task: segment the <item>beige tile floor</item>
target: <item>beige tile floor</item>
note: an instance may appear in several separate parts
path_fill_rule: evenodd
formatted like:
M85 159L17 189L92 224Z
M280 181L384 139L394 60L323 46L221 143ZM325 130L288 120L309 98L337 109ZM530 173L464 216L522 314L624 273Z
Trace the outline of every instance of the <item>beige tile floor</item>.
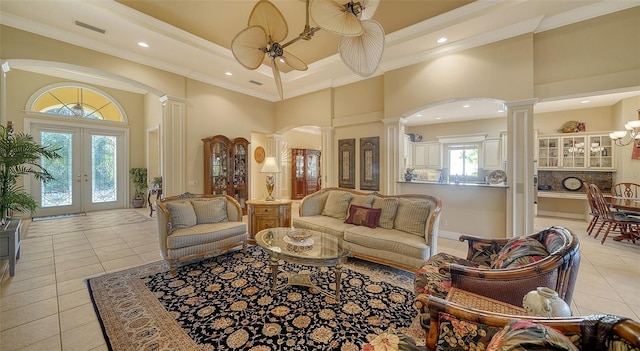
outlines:
M157 244L155 219L149 219L147 209L90 213L83 217L52 220L38 223L30 233L28 222L23 233L22 249L14 277L8 278L6 261L0 264L0 272L4 272L0 287L0 350L108 350L92 306L84 280L91 277L140 265L160 259ZM572 308L574 314L611 313L640 320L640 244L619 243L608 240L605 245L585 234L586 222L553 218L537 218L536 230L551 225L564 226L576 232L581 238L582 260ZM439 250L462 256L466 254L465 243L442 238L438 240Z

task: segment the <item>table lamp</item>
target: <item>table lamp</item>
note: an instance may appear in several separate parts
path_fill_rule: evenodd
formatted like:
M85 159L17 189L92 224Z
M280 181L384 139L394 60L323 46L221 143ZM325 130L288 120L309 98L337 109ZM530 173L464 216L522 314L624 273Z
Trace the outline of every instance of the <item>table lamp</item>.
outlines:
M263 173L270 173L266 177L266 186L268 191L268 195L265 201L273 201L276 199L272 195L274 188L275 182L273 173L279 173L280 171L276 161L275 157L270 156L265 158L264 164L260 172Z

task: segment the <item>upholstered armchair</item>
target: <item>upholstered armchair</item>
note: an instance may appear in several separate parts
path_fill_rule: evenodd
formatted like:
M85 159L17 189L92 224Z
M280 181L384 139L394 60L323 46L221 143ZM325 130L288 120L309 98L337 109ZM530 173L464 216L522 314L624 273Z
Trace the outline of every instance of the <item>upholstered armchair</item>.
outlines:
M445 299L450 288L454 287L517 306L521 306L524 295L538 287L547 287L555 290L564 301L570 305L580 263L579 242L577 236L565 228L553 226L531 235L509 239L492 239L469 236L460 236L459 241L468 241L468 250L466 259L443 253L435 254L415 273L415 295L426 294ZM428 308L418 302L424 317L423 323L428 323Z

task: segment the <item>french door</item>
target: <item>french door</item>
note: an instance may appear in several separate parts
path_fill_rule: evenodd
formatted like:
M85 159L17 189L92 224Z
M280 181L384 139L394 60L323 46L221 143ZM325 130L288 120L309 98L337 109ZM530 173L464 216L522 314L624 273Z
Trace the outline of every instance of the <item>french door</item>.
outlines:
M31 180L31 193L39 206L33 217L48 216L125 207L126 182L125 155L125 130L118 130L62 125L62 126L33 123L30 133L41 145L53 145L62 148L57 152L63 157L55 160L42 160L42 165L53 175L54 180L44 183L33 178Z

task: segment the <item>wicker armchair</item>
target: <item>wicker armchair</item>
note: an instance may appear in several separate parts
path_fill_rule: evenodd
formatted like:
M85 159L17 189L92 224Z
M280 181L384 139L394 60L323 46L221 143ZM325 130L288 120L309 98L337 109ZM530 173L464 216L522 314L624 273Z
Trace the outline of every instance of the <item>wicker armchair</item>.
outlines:
M442 253L433 256L416 272L415 283L415 295L426 294L445 299L450 288L453 287L521 307L524 295L538 287L547 287L555 290L564 301L570 305L577 277L580 261L579 242L577 236L564 227L549 227L539 232L517 239L536 241L543 245L548 253L546 257L527 256L506 268L491 268L500 258L501 251L510 240L506 239L491 239L468 236L460 236L459 241L468 241L468 251L466 259ZM423 326L428 323L428 308L422 304Z
M423 295L418 298L419 303L428 306L431 315L429 328L426 333L426 347L430 350L442 349L453 342L461 349L466 345L469 350L472 342L476 349L483 349L491 339L500 337L499 332L506 326L515 321L526 323L548 326L561 333L571 343L580 350L605 351L614 351L637 350L640 345L640 323L631 319L608 315L596 315L548 319L543 317L517 316L493 312L482 311L466 307L432 296ZM518 343L541 345L534 340L526 338L527 333L519 333ZM458 321L457 333L451 328L440 326L449 322ZM453 331L455 335L446 335ZM528 334L529 338L536 335ZM556 350L561 348L548 348ZM539 347L538 349L548 349Z

